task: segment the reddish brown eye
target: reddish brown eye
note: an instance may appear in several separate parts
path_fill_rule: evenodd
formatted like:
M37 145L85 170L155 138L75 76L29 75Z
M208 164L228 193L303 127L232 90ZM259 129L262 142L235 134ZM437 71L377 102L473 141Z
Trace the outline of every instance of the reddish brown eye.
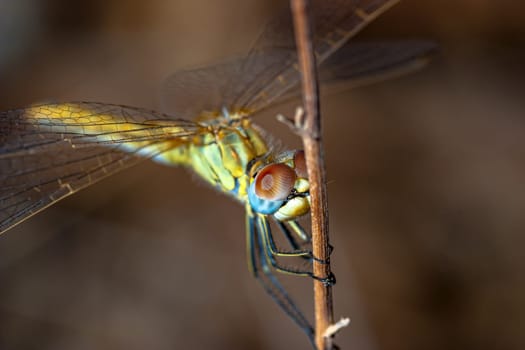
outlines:
M295 171L298 177L307 179L308 177L306 164L304 151L300 150L302 151L297 151L294 155L294 161Z
M266 165L257 175L255 179L255 194L263 199L275 201L284 200L290 193L294 186L296 175L293 169L282 163Z

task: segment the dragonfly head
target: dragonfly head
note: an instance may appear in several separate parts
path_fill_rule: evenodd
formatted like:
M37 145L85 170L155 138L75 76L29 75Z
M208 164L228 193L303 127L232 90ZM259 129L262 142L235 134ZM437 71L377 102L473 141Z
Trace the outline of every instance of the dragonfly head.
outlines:
M282 221L292 220L307 213L310 209L309 184L307 176L305 157L303 151L293 151L284 153L276 157L273 162L256 164L253 169L248 190L248 196L249 202L253 210L259 213L269 215L273 215L277 220Z

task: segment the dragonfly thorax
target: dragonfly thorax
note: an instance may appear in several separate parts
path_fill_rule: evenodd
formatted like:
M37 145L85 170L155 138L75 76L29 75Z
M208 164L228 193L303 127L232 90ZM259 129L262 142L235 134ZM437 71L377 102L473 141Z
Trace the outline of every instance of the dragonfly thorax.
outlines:
M233 196L243 203L247 200L247 192L250 179L247 169L253 164L253 160L261 158L268 153L268 147L261 130L252 124L248 117L239 119L232 119L227 123L206 122L201 124L206 131L197 134L186 142L167 152L164 152L153 159L167 164L176 165L181 164L193 170L198 176L218 190Z

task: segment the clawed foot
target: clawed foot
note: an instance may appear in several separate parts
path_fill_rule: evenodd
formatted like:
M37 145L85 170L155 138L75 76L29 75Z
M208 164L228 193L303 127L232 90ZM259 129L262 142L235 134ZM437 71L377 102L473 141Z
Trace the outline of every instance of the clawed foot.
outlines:
M335 285L336 281L335 275L331 272L330 273L328 277L320 277L313 275L311 277L321 282L326 287Z

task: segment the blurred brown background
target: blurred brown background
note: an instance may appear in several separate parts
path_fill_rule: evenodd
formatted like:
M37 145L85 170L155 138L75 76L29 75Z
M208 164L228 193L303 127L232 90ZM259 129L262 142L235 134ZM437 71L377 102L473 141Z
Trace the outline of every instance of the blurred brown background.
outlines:
M440 43L441 53L427 69L406 77L328 97L323 100L334 271L339 279L334 291L336 317L350 316L353 324L336 338L342 349L525 349L524 211L525 205L525 128L524 69L525 7L517 1L458 0L441 2L408 0L401 2L366 29L357 39L427 38ZM296 349L309 347L305 337L268 298L245 267L243 207L212 191L182 170L146 163L106 180L54 206L0 237L0 349ZM76 100L109 102L157 109L159 88L164 77L178 69L208 63L246 51L260 29L282 1L245 0L135 1L0 0L0 109L18 108L35 102ZM291 277L286 283L311 316L311 282ZM270 115L257 119L293 147L299 141Z

